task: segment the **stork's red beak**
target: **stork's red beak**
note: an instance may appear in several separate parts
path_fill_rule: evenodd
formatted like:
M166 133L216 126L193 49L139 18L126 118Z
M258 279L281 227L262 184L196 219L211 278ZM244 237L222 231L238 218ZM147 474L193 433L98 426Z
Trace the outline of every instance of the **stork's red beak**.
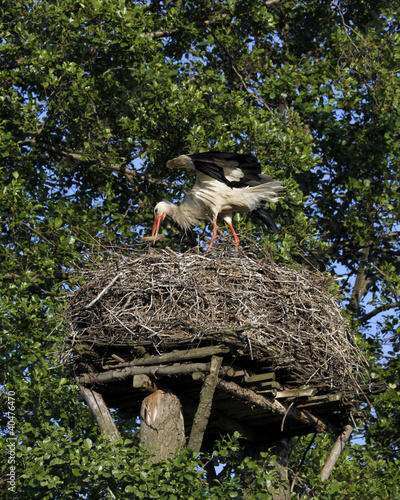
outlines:
M155 243L157 240L159 229L161 223L164 219L165 217L165 213L164 213L160 215L155 215L152 232L153 243Z

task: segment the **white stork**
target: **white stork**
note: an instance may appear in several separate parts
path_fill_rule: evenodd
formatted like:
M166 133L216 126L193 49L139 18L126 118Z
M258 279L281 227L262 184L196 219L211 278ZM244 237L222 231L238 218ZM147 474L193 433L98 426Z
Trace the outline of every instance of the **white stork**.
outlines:
M178 168L195 169L197 173L197 179L192 189L184 198L179 206L167 201L160 201L154 209L155 215L151 240L155 242L158 235L160 224L166 216L171 217L182 229L187 230L212 214L213 218L213 233L208 249L210 249L217 237L217 218L219 214L228 225L234 237L236 253L239 245L239 239L232 225L232 217L234 212L249 212L268 226L274 233L278 232L277 227L262 207L268 202L276 202L279 198L279 194L286 189L282 182L273 181L271 177L261 173L261 166L253 155L217 152L207 152L188 155L182 155L167 162L167 168Z

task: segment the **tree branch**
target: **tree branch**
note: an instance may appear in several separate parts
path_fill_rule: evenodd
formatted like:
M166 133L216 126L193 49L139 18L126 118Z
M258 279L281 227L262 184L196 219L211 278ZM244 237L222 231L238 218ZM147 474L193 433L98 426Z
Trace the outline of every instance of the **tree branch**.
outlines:
M323 467L321 471L321 478L323 482L328 479L346 443L350 438L351 434L354 429L353 425L347 424L343 429L342 433L337 439L332 449L329 453L327 457Z
M82 154L70 152L63 150L46 142L38 141L34 138L26 138L15 136L10 136L14 141L26 146L35 147L60 156L77 163L96 164L113 170L122 174L131 181L134 180L139 180L166 187L170 189L171 188L182 190L182 186L151 177L150 175L139 173L134 170L129 168L125 165L108 163L100 160L87 158Z
M169 36L178 32L182 29L186 29L186 27L175 28L170 30L159 30L151 32L146 33L145 35L155 39ZM195 25L197 27L206 27L216 23L217 22L223 20L227 17L227 13L223 13L219 18L215 18L203 21L196 22ZM276 0L274 1L280 1Z
M153 366L134 366L102 372L97 374L87 373L83 373L76 379L78 384L85 385L93 385L97 384L101 385L113 382L120 382L131 378L136 375L142 375L142 374L153 377L163 377L174 376L182 374L191 374L194 372L208 372L210 369L210 362L206 363L198 363L182 364L178 366L167 366L163 365Z
M231 67L240 80L243 87L248 94L259 103L270 111L272 111L268 105L262 98L258 96L249 89L244 79L236 67L234 62L234 58L227 49L217 36L214 31L209 28L207 29L212 35L217 43L227 55L229 59Z
M384 304L363 315L359 320L362 323L364 323L380 313L388 310L393 308L400 307L400 301Z
M338 429L327 421L313 415L308 410L301 410L293 406L289 406L276 400L275 398L260 395L248 389L244 388L233 382L228 382L218 378L217 386L226 392L233 395L238 398L249 402L267 410L283 416L287 416L292 419L305 425L311 426L318 432L323 432L327 431L338 435Z
M20 66L21 64L25 59L26 58L18 58L20 59L15 59L8 61L4 61L0 63L0 70L6 69L4 70L13 69L14 69Z
M362 36L349 25L345 21L345 19L342 10L338 4L331 0L331 4L338 9L346 36L348 38L349 42L356 52L361 56L365 63L365 67L370 68L370 65L366 56L364 56L358 47L352 39L349 32L353 32L360 40L365 40ZM374 94L373 89L368 81L364 79L365 84Z
M77 383L78 386L87 404L91 410L98 424L102 434L109 436L112 442L114 443L121 438L119 431L105 402L101 394L92 389L87 388Z
M366 266L370 252L370 246L366 246L368 247L363 248L361 254L361 258L358 269L356 279L352 293L350 299L350 306L356 309L359 305L361 300L365 293L367 288Z

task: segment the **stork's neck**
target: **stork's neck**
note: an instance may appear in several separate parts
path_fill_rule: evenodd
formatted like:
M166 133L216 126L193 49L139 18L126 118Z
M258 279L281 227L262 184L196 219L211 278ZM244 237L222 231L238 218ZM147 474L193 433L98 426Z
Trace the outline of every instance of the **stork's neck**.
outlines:
M196 199L189 194L185 198L179 206L170 204L169 209L167 214L180 226L184 229L187 230L191 227L198 224L200 220L204 218L207 215L208 211L207 209L201 201Z

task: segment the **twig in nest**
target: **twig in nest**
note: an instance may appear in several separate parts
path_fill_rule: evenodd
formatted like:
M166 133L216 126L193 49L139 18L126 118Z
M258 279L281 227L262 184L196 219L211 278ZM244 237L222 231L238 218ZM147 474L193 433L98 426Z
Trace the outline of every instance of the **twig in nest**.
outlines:
M99 293L95 299L91 301L88 305L85 306L85 309L87 309L91 307L108 291L113 285L123 274L121 271L120 273L118 273L106 287Z

